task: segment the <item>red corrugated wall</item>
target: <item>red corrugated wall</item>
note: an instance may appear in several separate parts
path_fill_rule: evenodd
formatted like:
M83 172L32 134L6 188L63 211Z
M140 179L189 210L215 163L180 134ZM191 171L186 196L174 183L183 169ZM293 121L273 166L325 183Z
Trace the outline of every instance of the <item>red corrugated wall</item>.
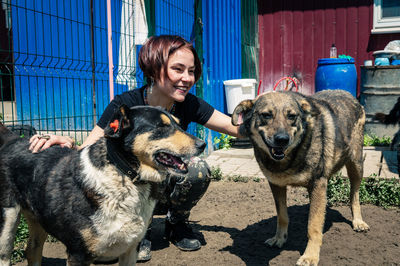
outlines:
M274 85L283 76L295 76L301 80L301 92L311 94L315 92L314 83L315 74L318 59L329 57L329 48L334 42L337 47L338 55L343 54L349 55L355 59L358 77L360 73L360 67L366 59L373 59L372 52L378 50L382 50L389 41L400 39L400 34L371 34L373 19L373 0L350 0L344 1L330 0L290 0L274 1L258 0L259 39L260 45L259 63L261 86L261 91L271 91Z

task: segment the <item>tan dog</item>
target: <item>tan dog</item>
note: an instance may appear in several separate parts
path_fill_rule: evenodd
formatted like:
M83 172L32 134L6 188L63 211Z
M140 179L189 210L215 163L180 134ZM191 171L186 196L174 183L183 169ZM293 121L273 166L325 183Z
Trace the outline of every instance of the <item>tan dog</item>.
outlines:
M353 230L358 231L364 231L369 229L368 225L362 219L359 200L359 189L363 172L363 163L362 152L365 115L363 108L354 97L345 91L337 90L321 92L309 97L293 92L275 92L267 93L254 100L244 100L235 108L232 118L232 123L236 125L243 119L240 129L241 134L249 137L253 144L256 158L261 169L268 180L274 197L278 216L276 235L265 242L270 246L282 247L288 236L288 217L286 201L286 186L304 186L309 190L310 206L308 224L308 243L304 253L297 262L297 265L317 265L322 241L322 232L325 219L325 212L327 201L327 185L328 179L345 165L351 182L351 193L350 197L353 216Z

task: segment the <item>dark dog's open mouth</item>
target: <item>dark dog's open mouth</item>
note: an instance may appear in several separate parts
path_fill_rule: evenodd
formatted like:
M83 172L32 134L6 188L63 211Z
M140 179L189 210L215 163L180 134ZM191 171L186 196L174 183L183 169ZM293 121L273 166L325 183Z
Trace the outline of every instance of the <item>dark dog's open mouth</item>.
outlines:
M284 147L273 147L269 145L267 145L269 149L271 156L272 154L273 159L277 160L281 160L284 159L285 155L284 153L285 149Z
M187 168L187 164L179 157L166 152L158 152L155 157L156 161L160 164L172 169L174 171L181 173L187 173L188 169Z

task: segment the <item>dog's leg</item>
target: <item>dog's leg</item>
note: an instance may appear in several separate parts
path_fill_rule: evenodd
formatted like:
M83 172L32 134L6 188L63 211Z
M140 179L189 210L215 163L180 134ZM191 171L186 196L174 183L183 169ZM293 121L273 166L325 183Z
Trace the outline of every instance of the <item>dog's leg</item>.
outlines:
M265 243L272 247L273 246L278 246L280 249L287 240L288 234L287 232L288 230L289 217L288 217L286 201L286 187L280 187L273 184L269 183L274 199L277 212L277 227L275 236L271 238L266 240Z
M36 220L26 213L24 213L24 218L25 216L29 229L29 237L26 249L26 257L29 265L36 266L41 266L42 256L43 246L48 234L47 233Z
M136 265L136 263L138 255L138 249L139 243L135 245L134 245L130 248L123 254L119 257L119 266L129 266Z
M327 201L326 195L327 185L327 178L322 177L318 179L311 185L313 186L308 188L310 201L310 206L308 224L308 241L306 249L303 255L299 259L295 265L317 265L319 260L320 248L322 244L322 235L325 218L325 214Z
M67 260L67 266L88 266L92 263L93 259L91 257L90 259L82 253L70 253L68 249L67 250L68 255Z
M363 170L362 171L363 165L361 160L357 161L358 162L353 161L349 161L346 165L346 167L350 181L351 188L350 193L350 201L353 218L352 225L353 223L353 230L358 231L364 231L369 230L369 225L364 222L362 218L360 205L359 198L359 188L361 183Z
M18 225L19 221L20 213L20 208L18 205L14 207L8 208L1 207L0 210L1 211L0 216L0 266L7 265L11 265L11 254L13 250L13 246Z

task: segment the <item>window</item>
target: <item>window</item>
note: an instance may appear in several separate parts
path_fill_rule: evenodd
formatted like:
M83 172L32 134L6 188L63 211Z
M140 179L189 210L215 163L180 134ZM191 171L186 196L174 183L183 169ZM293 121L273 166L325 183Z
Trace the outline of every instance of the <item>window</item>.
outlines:
M373 28L371 33L393 33L400 32L400 0L374 0Z

